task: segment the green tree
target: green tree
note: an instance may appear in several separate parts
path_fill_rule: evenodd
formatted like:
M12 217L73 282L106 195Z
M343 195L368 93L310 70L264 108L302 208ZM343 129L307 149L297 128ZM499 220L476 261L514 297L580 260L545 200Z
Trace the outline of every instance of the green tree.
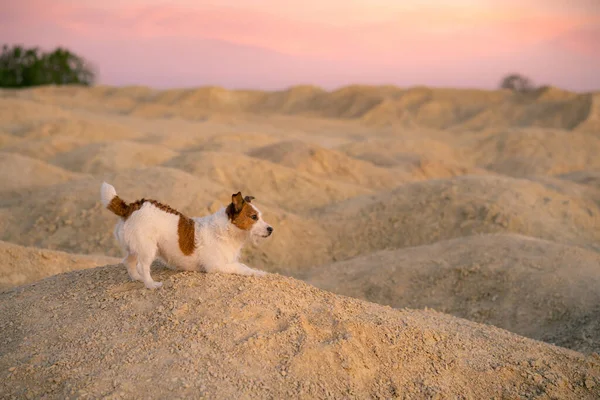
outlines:
M503 78L499 86L504 89L508 89L512 90L516 92L529 92L535 89L535 88L531 80L528 78L519 74L510 74Z
M21 46L12 46L4 45L0 57L0 87L17 88L51 84L62 85L69 84L90 85L94 83L95 74L91 66L81 57L60 46L50 53L42 53L37 47L27 49Z

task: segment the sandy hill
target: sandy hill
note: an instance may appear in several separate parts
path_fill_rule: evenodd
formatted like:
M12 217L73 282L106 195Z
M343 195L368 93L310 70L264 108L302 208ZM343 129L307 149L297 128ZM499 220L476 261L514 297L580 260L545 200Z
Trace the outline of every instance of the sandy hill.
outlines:
M395 307L429 308L483 323L495 325L522 335L554 343L580 351L600 352L600 290L600 254L594 251L514 234L499 234L462 237L423 246L381 251L326 266L302 271L301 278L316 286L337 293Z
M60 398L75 396L162 398L166 397L273 398L437 398L454 397L481 398L535 398L591 399L600 396L600 359L513 335L503 330L429 311L397 310L325 292L292 279L275 276L248 278L216 274L157 272L166 285L163 290L150 293L129 281L122 266L108 266L58 275L34 284L0 294L0 330L4 348L0 356L0 390L5 396Z
M80 255L31 247L25 247L6 242L0 241L0 290L31 283L53 275L69 271L92 268L102 265L121 262L116 258L102 256Z
M397 173L376 166L366 162L349 157L342 153L298 140L280 142L252 150L248 155L269 161L325 179L333 179L339 181L378 189L396 187L401 181L402 177ZM409 178L405 175L404 179Z
M178 153L165 147L122 140L122 141L107 143L96 143L79 147L71 151L57 154L51 159L52 163L61 167L77 171L89 173L100 174L106 172L115 172L126 169L146 167L158 165L176 156Z
M578 171L566 174L560 175L561 178L575 182L585 185L589 185L596 188L600 189L600 169L597 170L587 171L586 170L582 171Z
M51 98L66 106L83 106L94 110L125 113L140 117L163 118L177 116L190 119L204 119L215 113L258 113L315 116L329 118L358 119L368 124L385 125L408 121L412 124L439 129L454 129L481 130L491 125L510 127L536 126L570 130L575 129L590 132L598 129L599 96L590 93L578 94L547 86L529 94L516 94L509 91L497 91L438 89L419 87L405 89L389 86L369 86L353 85L329 92L313 87L300 87L278 92L234 91L216 87L154 91L137 88L114 88L86 91L62 87L11 93L14 97L31 99L44 102ZM7 92L5 99L11 99Z
M549 187L535 181L497 176L466 176L450 179L431 180L403 185L391 191L352 199L322 209L320 214L332 233L336 234L334 255L342 259L375 250L428 244L438 241L472 234L510 232L598 249L600 221L600 214L596 202L586 197L581 198L560 192L557 188Z
M307 172L261 159L231 152L222 152L202 151L200 152L187 152L165 163L166 166L183 170L191 174L205 176L223 187L235 187L254 196L267 204L274 204L283 209L300 212L312 208L329 204L336 200L351 198L362 194L371 193L368 189L352 183L341 182L332 177L324 179ZM369 177L369 171L363 171L363 177ZM310 197L310 202L306 202L306 197Z
M12 153L0 151L0 192L12 192L63 183L81 178L85 176L50 164L40 160Z
M476 145L472 152L476 163L482 167L502 174L514 176L551 175L565 174L586 169L600 169L600 136L591 135L587 133L555 130L527 129L505 131L489 136Z

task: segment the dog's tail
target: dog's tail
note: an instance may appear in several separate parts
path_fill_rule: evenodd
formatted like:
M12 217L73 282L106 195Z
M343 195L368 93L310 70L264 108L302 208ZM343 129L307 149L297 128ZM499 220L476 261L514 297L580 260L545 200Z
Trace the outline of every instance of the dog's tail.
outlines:
M102 182L100 194L102 205L115 214L121 217L126 217L129 213L129 205L118 196L117 196L115 188L111 185L105 182Z

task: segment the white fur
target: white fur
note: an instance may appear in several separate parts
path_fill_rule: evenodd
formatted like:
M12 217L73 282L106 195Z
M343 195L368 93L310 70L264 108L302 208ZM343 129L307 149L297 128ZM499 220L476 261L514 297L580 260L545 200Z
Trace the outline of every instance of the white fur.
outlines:
M101 185L101 201L104 207L107 207L112 199L116 196L116 192L115 188L111 185L105 182Z
M195 251L190 255L184 255L179 246L178 226L179 216L162 210L147 201L141 208L130 215L127 220L119 219L114 231L115 236L126 254L123 261L132 280L142 280L147 288L152 289L161 287L163 283L154 281L150 274L150 265L157 258L173 268L180 270L214 272L262 276L265 272L253 269L238 261L242 247L249 238L255 243L259 238L270 236L269 225L262 218L260 211L251 204L257 212L259 217L250 231L240 229L230 222L224 207L209 216L192 218L195 223ZM104 182L101 188L101 201L106 207L116 194L114 187Z

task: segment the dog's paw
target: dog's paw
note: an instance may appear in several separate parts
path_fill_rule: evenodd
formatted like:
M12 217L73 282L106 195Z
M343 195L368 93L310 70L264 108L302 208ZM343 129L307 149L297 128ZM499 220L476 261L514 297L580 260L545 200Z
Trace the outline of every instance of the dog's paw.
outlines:
M163 286L163 284L162 282L158 282L152 281L154 282L146 283L145 284L146 288L149 289L157 289Z

